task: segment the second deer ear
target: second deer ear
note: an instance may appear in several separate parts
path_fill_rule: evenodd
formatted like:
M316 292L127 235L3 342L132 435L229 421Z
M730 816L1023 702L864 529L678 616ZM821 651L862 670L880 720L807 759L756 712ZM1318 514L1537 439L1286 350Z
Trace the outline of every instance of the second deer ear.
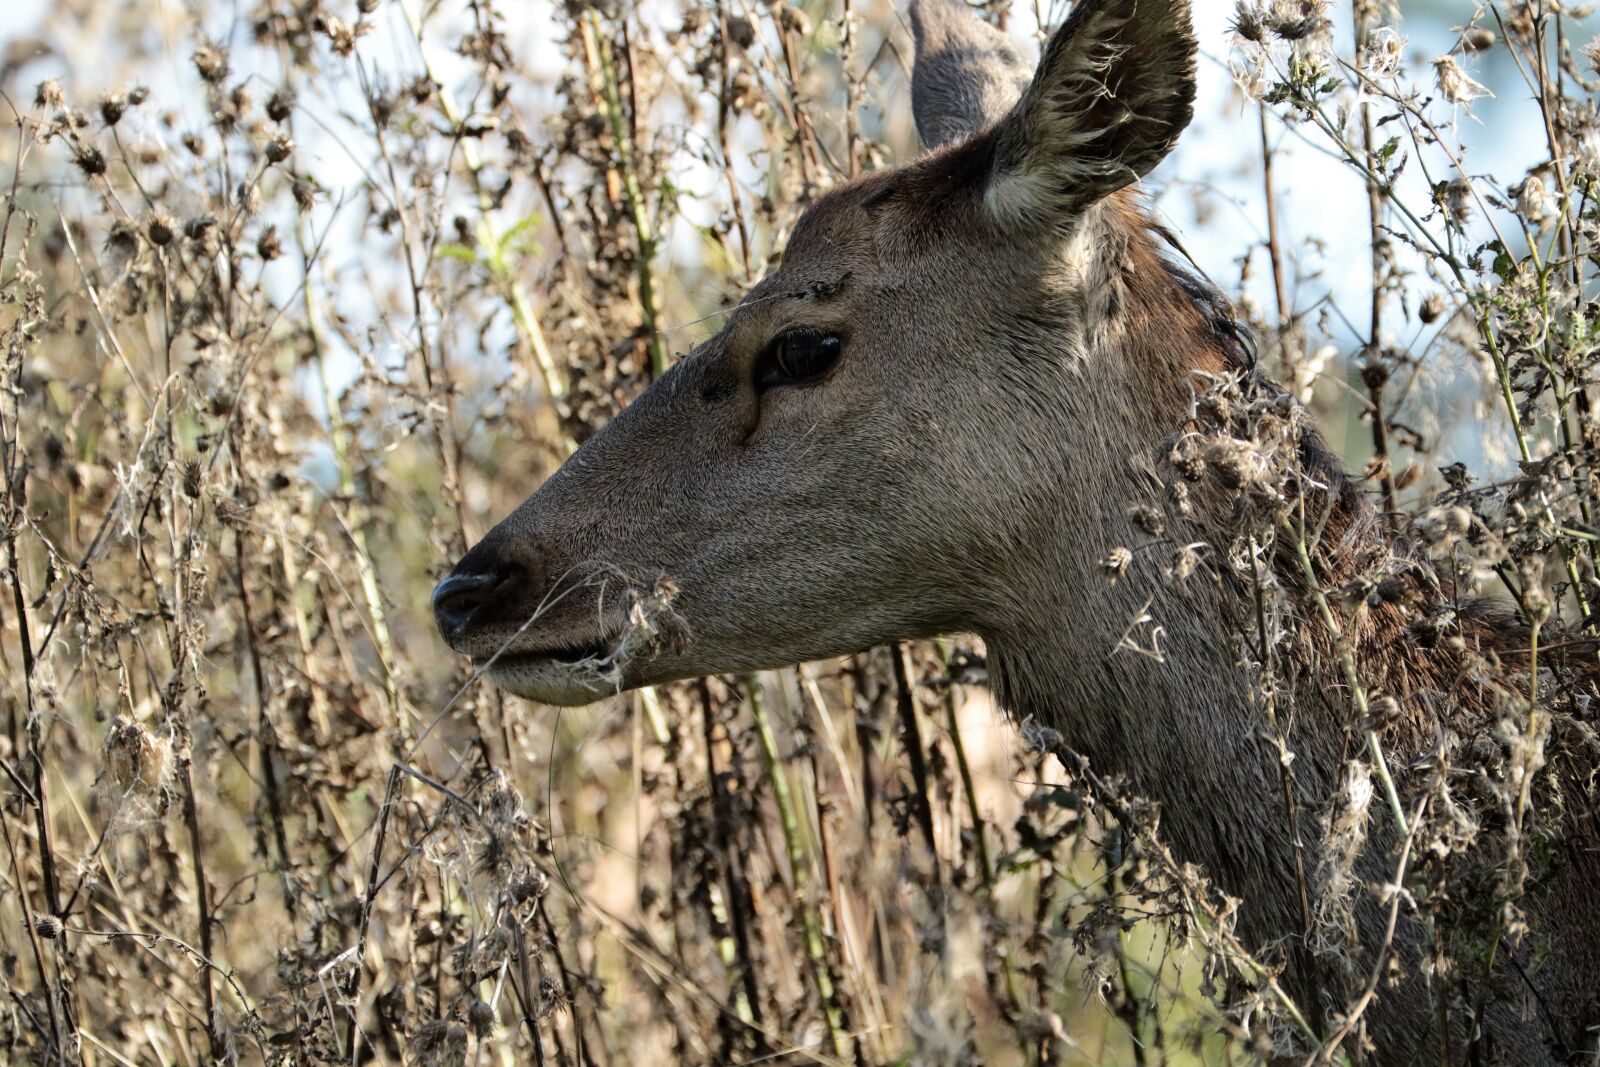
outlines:
M912 0L910 14L916 47L912 81L912 103L918 131L926 147L933 148L960 140L985 129L1003 117L1018 100L1029 81L1029 72L1008 36L978 17L964 0Z
M1188 0L1079 0L1068 20L1051 38L1023 98L997 128L995 171L986 192L986 204L1003 222L1030 226L1067 224L1086 207L1148 173L1167 155L1192 116L1195 87L1196 46Z

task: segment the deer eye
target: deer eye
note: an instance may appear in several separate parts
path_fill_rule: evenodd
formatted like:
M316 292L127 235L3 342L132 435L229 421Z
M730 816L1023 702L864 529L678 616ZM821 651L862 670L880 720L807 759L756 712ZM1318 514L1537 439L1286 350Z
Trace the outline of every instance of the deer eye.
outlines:
M838 335L806 331L797 331L781 335L770 344L759 362L756 378L758 387L762 389L785 385L804 384L818 380L835 364L842 352L842 340Z

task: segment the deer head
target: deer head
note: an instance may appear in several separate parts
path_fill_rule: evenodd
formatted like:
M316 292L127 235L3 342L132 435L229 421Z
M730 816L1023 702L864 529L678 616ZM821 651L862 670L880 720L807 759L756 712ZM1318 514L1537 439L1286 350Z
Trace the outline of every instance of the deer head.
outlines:
M913 107L928 155L830 191L803 213L781 264L730 313L724 328L665 374L458 562L433 593L441 633L504 688L552 704L584 703L624 688L707 674L772 668L866 649L893 640L971 631L999 643L1096 607L1094 562L1126 512L1131 453L1177 423L1192 366L1219 358L1208 320L1163 260L1128 187L1165 157L1192 114L1195 52L1187 0L1082 0L1048 44L1031 81L1009 42L957 0L916 0L911 13L917 44Z

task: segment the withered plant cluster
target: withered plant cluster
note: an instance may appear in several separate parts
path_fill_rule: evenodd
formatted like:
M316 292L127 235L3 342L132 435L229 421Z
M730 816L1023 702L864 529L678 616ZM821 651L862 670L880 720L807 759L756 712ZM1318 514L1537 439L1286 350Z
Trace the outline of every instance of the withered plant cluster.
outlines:
M1518 903L1543 870L1543 837L1574 798L1551 793L1548 764L1595 765L1594 716L1561 671L1595 652L1600 430L1591 400L1600 161L1594 49L1556 0L1463 1L1449 52L1418 55L1394 6L1247 0L1211 51L1239 84L1224 121L1259 139L1265 234L1229 233L1262 366L1349 427L1356 486L1415 551L1327 554L1328 494L1294 462L1306 413L1236 376L1198 385L1192 420L1163 445L1172 509L1192 494L1225 494L1233 522L1189 537L1149 510L1146 544L1107 547L1105 581L1147 551L1168 554L1171 581L1219 581L1239 591L1239 656L1253 673L1264 742L1282 753L1287 818L1307 842L1306 929L1328 987L1299 1003L1276 978L1286 960L1240 942L1230 902L1163 845L1155 812L1041 723L1006 724L986 694L982 649L967 639L886 649L784 672L673 685L575 712L538 707L477 683L433 634L427 592L447 565L696 340L773 263L803 205L831 185L914 152L905 99L910 36L891 5L776 0L496 5L480 0L260 0L252 5L60 7L5 43L0 271L0 1060L22 1063L1079 1064L1359 1060L1366 1006L1405 976L1387 952L1370 971L1341 966L1363 898L1431 925L1435 987L1452 997L1524 933ZM1368 191L1371 283L1359 311L1298 263L1275 207L1274 165L1287 137L1322 149ZM1333 802L1297 810L1288 723L1311 660L1344 672L1350 758ZM1458 647L1476 730L1428 746L1407 730L1418 710L1379 648L1350 639L1378 615L1386 638ZM1489 177L1462 156L1484 56L1508 57L1543 123L1544 147L1523 173ZM1518 668L1480 659L1469 600L1498 594L1526 632ZM1429 382L1464 379L1483 432L1449 438L1422 410ZM1374 820L1392 823L1390 877L1374 883L1356 870ZM1133 620L1119 654L1160 656L1159 618ZM1066 11L999 3L985 14L1048 29ZM1395 779L1429 782L1402 805ZM1251 299L1265 269L1276 305ZM1509 474L1474 477L1503 452Z

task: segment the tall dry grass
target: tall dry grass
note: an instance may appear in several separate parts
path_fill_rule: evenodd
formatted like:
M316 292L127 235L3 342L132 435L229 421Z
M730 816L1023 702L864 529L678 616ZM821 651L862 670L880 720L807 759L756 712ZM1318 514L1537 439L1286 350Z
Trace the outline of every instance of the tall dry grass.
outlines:
M442 569L666 366L772 263L803 204L831 184L914 151L903 99L909 36L885 3L492 6L483 2L264 0L248 8L60 7L9 41L3 76L6 202L0 232L0 459L4 468L0 632L4 855L0 855L0 1055L14 1062L217 1063L1241 1063L1291 1045L1356 1056L1332 1019L1315 1033L1227 941L1226 903L1172 875L1141 816L1107 783L1056 762L1048 730L1005 723L986 695L981 650L966 640L882 650L760 677L709 679L561 713L474 684L433 634L426 595ZM1463 582L1508 593L1528 622L1589 629L1596 585L1592 421L1596 142L1592 62L1554 2L1456 3L1454 45L1436 58L1407 51L1401 10L1295 1L1240 5L1231 37L1206 41L1241 87L1227 120L1265 197L1260 239L1235 226L1242 292L1265 357L1293 387L1351 429L1349 456L1402 525L1409 515ZM1286 139L1310 140L1368 192L1371 281L1358 298L1301 268L1315 224L1276 216ZM1549 136L1524 175L1484 176L1459 158L1474 66L1490 53L1512 57ZM1443 368L1476 375L1484 428L1468 451L1503 449L1522 461L1514 476L1473 486L1418 399ZM1550 729L1533 699L1503 744L1531 780ZM1513 834L1494 912L1511 920L1533 861ZM1049 26L1063 11L1019 8L1018 21Z

